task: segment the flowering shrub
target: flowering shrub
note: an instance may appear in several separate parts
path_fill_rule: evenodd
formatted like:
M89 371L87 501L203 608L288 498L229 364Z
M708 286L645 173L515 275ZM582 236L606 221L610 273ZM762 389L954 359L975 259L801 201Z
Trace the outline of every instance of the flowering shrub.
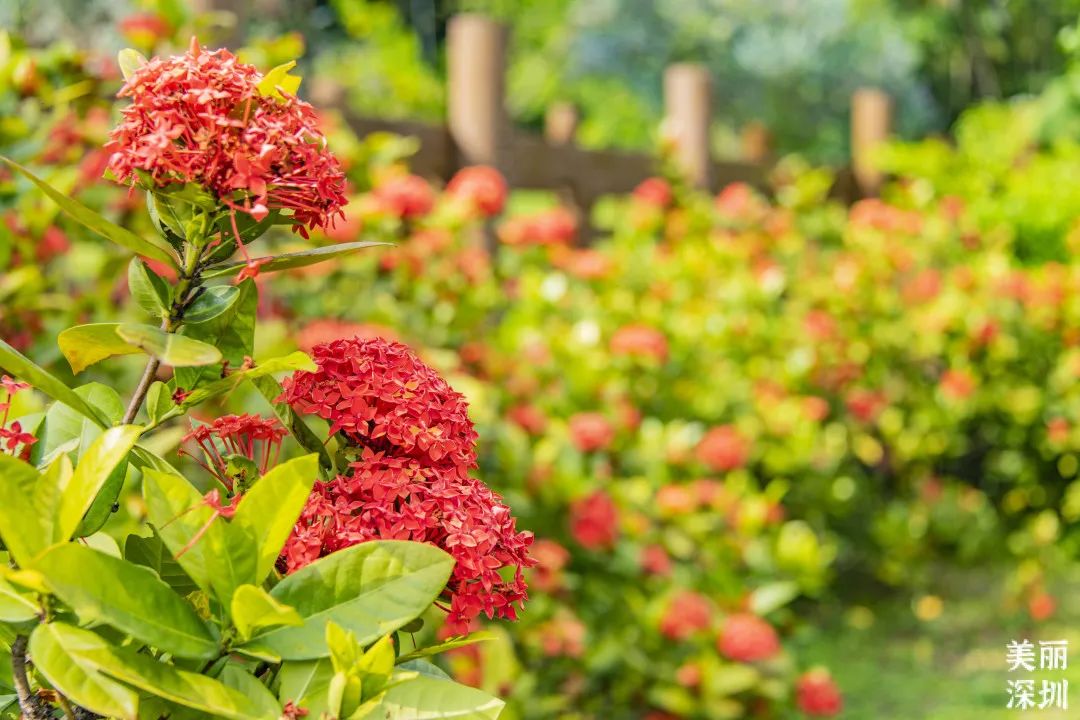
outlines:
M119 320L76 325L55 336L67 368L51 371L0 339L0 535L7 560L0 578L0 617L9 651L7 717L190 717L268 718L498 717L503 703L481 691L457 684L423 658L480 640L480 636L433 644L415 639L427 613L448 593L452 618L463 631L478 612L512 618L526 595L529 533L518 533L508 507L474 477L476 435L461 397L402 345L353 339L315 346L322 367L302 352L256 360L254 335L267 274L326 262L371 245L362 241L252 258L245 249L277 223L297 232L330 228L345 202L343 173L284 66L263 75L225 51L203 51L194 39L187 56L147 61L133 51L122 51L124 118L110 136L108 165L116 180L143 191L154 232L139 234L104 217L11 159L2 158L8 171L28 181L76 222L130 254L126 288L109 294ZM305 381L348 367L357 383L331 382L341 441L334 458L280 395L298 405ZM91 382L74 387L64 380L120 356L147 355L146 364L126 403L113 385ZM365 532L343 528L311 554L302 549L304 531L333 520L344 526L361 499L373 503L359 521ZM253 393L274 416L222 413L221 402L234 392ZM68 249L54 228L45 230L39 261ZM330 514L313 517L332 488L342 491ZM421 517L438 521L423 533L405 529ZM157 454L180 443L180 465ZM137 508L125 522L113 516L131 500ZM327 391L309 386L312 402L326 401ZM513 563L516 574L504 582L497 570ZM27 268L32 255L20 255L17 268ZM276 376L293 371L283 390Z

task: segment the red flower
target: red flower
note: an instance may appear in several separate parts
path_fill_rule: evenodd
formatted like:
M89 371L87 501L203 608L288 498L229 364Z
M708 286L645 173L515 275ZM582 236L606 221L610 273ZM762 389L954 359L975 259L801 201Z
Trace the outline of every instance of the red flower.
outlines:
M717 641L718 650L727 658L741 662L751 662L768 659L778 653L780 648L778 636L770 624L757 616L743 613L729 616L725 622Z
M36 259L41 263L45 263L53 258L64 254L68 252L70 248L70 243L65 233L59 228L51 224L42 234L41 238L35 249Z
M476 615L516 618L516 608L528 597L522 570L536 563L528 554L533 534L515 530L516 520L498 495L467 473L476 466L475 444L477 435L468 417L466 402L431 368L420 361L406 346L381 339L336 341L314 347L312 355L319 368L316 372L299 371L285 380L282 398L300 412L318 414L330 422L330 435L340 433L347 444L360 452L346 473L327 483L318 483L278 562L289 573L324 555L371 539L399 539L430 543L453 555L456 565L445 592L450 601L448 625L463 630ZM500 569L514 567L512 580L503 580Z
M613 442L615 435L615 430L609 421L602 414L593 412L576 413L569 418L569 425L572 443L582 452L589 452L606 449Z
M563 570L570 560L570 554L568 550L555 541L548 539L542 539L535 542L532 548L531 555L536 561L536 565L532 573L531 582L544 593L552 593L561 589L563 582Z
M712 470L720 472L729 471L743 466L747 462L750 450L748 441L731 425L722 425L711 428L702 439L697 448L697 458Z
M969 371L951 369L944 372L941 377L939 383L942 391L945 396L955 400L961 400L970 396L976 389L976 381Z
M393 177L376 187L373 193L376 200L385 212L402 219L412 219L426 215L433 209L435 199L433 191L427 181L417 175L402 175Z
M471 209L486 217L490 217L499 214L504 207L507 194L507 185L504 178L496 169L486 166L473 166L464 168L456 173L446 187L447 194L464 201Z
M670 185L665 179L657 177L650 177L643 181L634 188L632 194L635 199L643 203L661 208L666 208L672 203L673 195Z
M660 545L650 545L643 548L639 556L639 563L642 569L648 574L660 576L666 576L670 574L672 566L670 557L665 549Z
M864 389L857 388L848 393L846 400L847 410L860 421L869 423L875 420L882 410L884 410L888 403L883 393Z
M837 715L843 710L843 699L838 688L828 672L823 669L816 669L806 673L799 678L796 685L796 698L799 709L808 715L818 717L832 717Z
M306 228L331 226L345 203L345 176L336 158L327 149L312 106L284 92L278 97L261 94L258 87L262 77L254 66L241 63L226 50L203 51L194 37L187 55L151 60L135 70L120 91L120 97L130 97L133 103L123 110L124 121L111 132L109 167L121 183L135 185L144 170L156 187L192 182L211 192L223 205L248 212L258 220L274 209L290 211L294 230L306 235Z
M12 399L17 393L30 388L29 384L17 381L6 375L1 375L0 380L0 387L4 392L4 399L0 403L0 452L25 460L29 457L30 447L39 440L31 433L24 431L20 422L15 421L8 424L9 413Z
M537 629L544 655L550 657L562 657L578 658L583 655L585 648L586 626L577 618L568 612L560 614L548 621L540 625Z
M632 324L624 326L615 332L610 343L611 352L616 355L625 355L643 357L650 357L662 362L666 360L668 355L668 344L665 335L654 328L644 325Z
M152 47L160 40L169 36L173 30L167 20L159 14L150 12L144 12L130 15L122 19L119 24L120 31L128 41L140 47Z
M509 245L529 245L558 246L571 244L577 232L577 220L570 211L562 207L556 207L532 215L510 218L499 227L499 237L502 242Z
M1056 611L1057 604L1053 597L1044 591L1038 591L1028 600L1028 612L1032 619L1039 622L1049 619Z
M673 640L683 640L698 632L708 629L712 618L712 606L708 599L702 595L693 591L681 590L674 595L669 601L660 622L659 631L666 637Z
M602 491L597 491L572 503L570 510L570 532L574 539L583 547L590 550L611 548L616 542L618 535L618 511L610 497Z
M215 475L229 490L234 490L234 476L229 471L229 458L234 455L243 456L254 463L260 476L276 463L280 450L280 446L286 432L277 420L248 414L240 415L228 415L215 419L212 423L195 427L183 438L182 442L193 441L198 444L206 461L205 464L181 445L179 454L191 457L206 470ZM253 482L258 478L244 478L246 484Z
M662 515L671 516L683 515L694 512L698 506L698 497L689 486L674 484L667 484L658 489L654 499L655 507Z
M534 405L524 404L511 408L507 413L507 417L531 435L537 436L543 433L547 423L547 419L544 413Z

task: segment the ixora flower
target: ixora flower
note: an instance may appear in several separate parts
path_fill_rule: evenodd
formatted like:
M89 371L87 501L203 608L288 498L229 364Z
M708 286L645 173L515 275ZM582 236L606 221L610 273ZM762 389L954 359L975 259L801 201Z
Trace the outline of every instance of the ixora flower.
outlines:
M740 662L752 662L769 659L779 652L780 644L776 632L768 622L752 614L743 613L729 616L726 620L717 641L718 650L727 658Z
M246 473L253 469L261 476L277 462L281 444L286 432L277 420L245 414L223 416L208 424L196 426L183 438L183 443L194 442L199 446L205 458L205 463L181 446L178 454L189 456L210 473L214 475L231 491L238 489L236 481L238 476L249 484L257 478L246 477Z
M234 211L241 210L260 221L273 210L290 211L293 229L306 236L306 229L331 226L346 202L344 174L336 158L328 151L313 108L279 87L270 92L259 88L264 78L254 66L242 63L226 50L205 51L194 38L186 55L150 60L133 71L118 95L132 100L123 111L123 120L112 132L106 148L112 152L108 166L119 182L132 185L149 182L151 189L192 182L212 193L222 205Z
M397 539L431 543L453 555L456 565L445 592L449 600L448 626L463 631L478 614L516 619L516 610L528 598L523 569L536 563L529 555L532 533L516 531L516 520L498 495L468 473L476 466L476 435L463 397L404 345L382 339L353 338L316 346L312 353L318 371L300 371L285 380L282 398L300 412L319 415L330 422L329 435L339 434L356 458L347 471L329 482L317 484L280 557L278 566L290 573L331 552L373 539Z
M837 715L843 710L843 697L827 670L821 669L814 669L802 675L796 683L796 701L800 710L808 715L816 717L832 717Z
M30 447L39 440L31 433L25 431L19 421L15 421L8 425L8 418L10 411L12 398L18 393L29 388L29 384L17 381L4 374L0 379L0 387L3 391L4 399L0 403L0 453L11 455L25 460L29 455Z
M503 210L508 192L505 179L496 169L486 166L469 166L457 172L447 185L446 190L447 194L463 201L473 210L483 216L490 217L497 215Z

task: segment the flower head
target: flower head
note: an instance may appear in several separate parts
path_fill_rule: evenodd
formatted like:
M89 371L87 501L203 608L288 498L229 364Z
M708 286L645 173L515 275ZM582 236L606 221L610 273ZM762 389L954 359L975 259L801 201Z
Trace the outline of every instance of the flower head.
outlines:
M799 709L808 715L818 717L832 717L837 715L843 710L843 698L838 688L826 669L816 669L803 674L796 683L796 699Z
M733 470L742 466L747 462L750 450L748 441L732 425L722 425L711 428L702 439L697 448L697 456L699 460L712 470L721 472Z
M529 555L532 533L516 531L516 520L498 495L467 472L476 465L475 444L477 435L468 417L466 401L406 346L381 339L360 340L356 338L317 345L312 352L318 371L300 371L285 380L283 398L300 412L317 414L331 422L330 434L340 433L345 444L358 456L345 473L315 488L279 559L279 567L289 573L324 555L358 543L376 539L400 539L434 544L455 557L455 568L443 595L449 600L449 626L464 630L478 614L514 619L528 592L522 570L536 563ZM502 568L513 568L511 579L503 579Z
M489 217L499 214L505 205L507 190L506 181L496 169L486 166L471 166L458 171L447 185L446 190L449 195L463 201L474 211L485 217Z
M707 598L696 592L685 590L680 590L669 601L660 622L660 631L664 636L674 640L683 640L709 627L712 619L712 607Z
M194 38L186 55L151 60L134 71L118 94L133 101L123 111L123 121L111 132L109 166L119 182L133 185L143 174L157 188L176 183L197 183L225 206L245 211L260 220L271 210L290 211L294 229L305 235L307 228L331 226L345 203L345 176L336 158L328 151L313 108L290 93L263 94L258 87L263 77L254 66L242 63L226 50L204 51Z
M610 446L615 437L615 430L611 423L604 415L594 412L584 412L570 416L569 425L572 443L582 452L589 452L603 450Z
M653 358L660 362L666 361L668 354L668 343L663 333L647 325L631 324L622 327L614 333L610 342L610 349L613 354L618 355Z
M727 658L740 662L753 662L770 658L779 652L780 646L776 632L768 622L752 614L743 613L729 616L726 620L717 641L718 650Z
M608 495L602 491L597 491L576 501L570 506L570 532L574 539L585 549L605 549L613 547L618 537L618 511L614 503Z
M230 490L235 489L236 481L240 475L241 485L248 485L258 478L246 477L246 469L237 465L236 458L246 458L261 477L276 461L286 432L277 420L245 414L241 415L227 415L216 419L211 423L195 427L183 438L183 442L193 441L198 444L205 459L205 464L181 445L179 454L191 457L220 480Z

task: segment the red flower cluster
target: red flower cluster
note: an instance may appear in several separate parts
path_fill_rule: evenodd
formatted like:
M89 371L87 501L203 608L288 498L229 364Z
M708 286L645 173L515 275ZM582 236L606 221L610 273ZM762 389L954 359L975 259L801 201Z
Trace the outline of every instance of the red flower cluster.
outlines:
M733 470L742 466L747 462L750 450L748 441L732 425L722 425L711 428L702 439L697 448L697 456L699 460L712 470L722 472Z
M526 246L530 245L549 246L568 245L572 243L577 231L577 220L570 211L562 207L556 207L532 215L513 217L502 224L499 229L499 238L504 244Z
M818 717L832 717L837 715L843 710L843 698L835 683L827 671L822 669L808 671L798 679L796 686L796 699L799 709L808 715Z
M39 440L33 434L24 431L19 421L14 421L8 427L8 419L12 399L18 392L30 388L29 384L17 381L4 374L0 379L0 387L4 392L4 398L0 405L0 412L2 416L0 420L0 451L19 458L25 460L29 457L30 447Z
M508 191L506 181L496 169L486 166L470 166L458 171L446 186L446 194L463 201L474 211L485 217L491 217L499 214L503 209Z
M681 590L670 599L660 622L660 631L664 636L674 640L684 640L696 633L708 629L712 616L712 606L706 597L693 591Z
M380 208L385 212L401 219L411 219L424 216L434 208L435 196L431 186L421 177L414 175L402 175L390 178L374 189L373 195Z
M635 187L632 193L634 199L647 205L651 205L660 208L667 208L673 200L673 194L670 184L665 178L651 177L644 180Z
M450 600L448 625L463 630L479 613L515 619L516 609L528 597L522 570L536 563L529 555L532 533L516 531L516 520L498 495L467 473L476 466L475 444L477 438L463 397L404 345L380 339L339 340L315 347L312 354L319 368L316 372L300 371L285 380L282 398L300 412L317 414L330 422L330 434L340 433L348 444L362 449L347 473L327 483L318 483L278 562L287 573L339 549L372 539L399 539L430 543L452 554L457 564L446 589ZM512 580L503 580L500 569L515 567Z
M258 86L263 78L254 66L242 63L226 50L203 51L194 38L187 54L165 59L156 58L136 69L118 94L132 99L132 104L123 110L124 121L111 132L109 167L121 183L136 183L139 171L146 171L159 188L174 183L198 183L228 207L244 210L259 220L275 209L291 211L295 229L306 235L306 228L331 226L345 203L345 177L337 160L327 149L312 106L285 92L276 97L260 93Z
M221 481L229 490L233 490L234 480L228 468L230 456L237 455L246 458L255 464L261 477L277 461L281 444L286 432L277 420L248 414L222 416L211 423L194 427L183 439L184 443L192 441L198 444L206 461L205 463L181 446L178 454L188 456ZM247 478L248 482L254 482L255 478Z
M776 632L768 622L754 615L745 613L732 615L728 617L717 640L717 646L722 655L732 660L743 662L753 662L770 658L779 652L780 644Z
M572 443L582 452L591 452L605 449L611 445L615 437L615 429L603 414L593 412L584 412L570 416L569 425Z
M667 358L669 350L667 340L662 332L646 325L633 324L622 327L615 332L610 342L611 352L616 355L622 355L653 358L660 362L664 362Z
M585 549L605 549L613 547L618 537L618 510L610 497L602 491L597 491L572 503L570 510L570 532L574 539Z

